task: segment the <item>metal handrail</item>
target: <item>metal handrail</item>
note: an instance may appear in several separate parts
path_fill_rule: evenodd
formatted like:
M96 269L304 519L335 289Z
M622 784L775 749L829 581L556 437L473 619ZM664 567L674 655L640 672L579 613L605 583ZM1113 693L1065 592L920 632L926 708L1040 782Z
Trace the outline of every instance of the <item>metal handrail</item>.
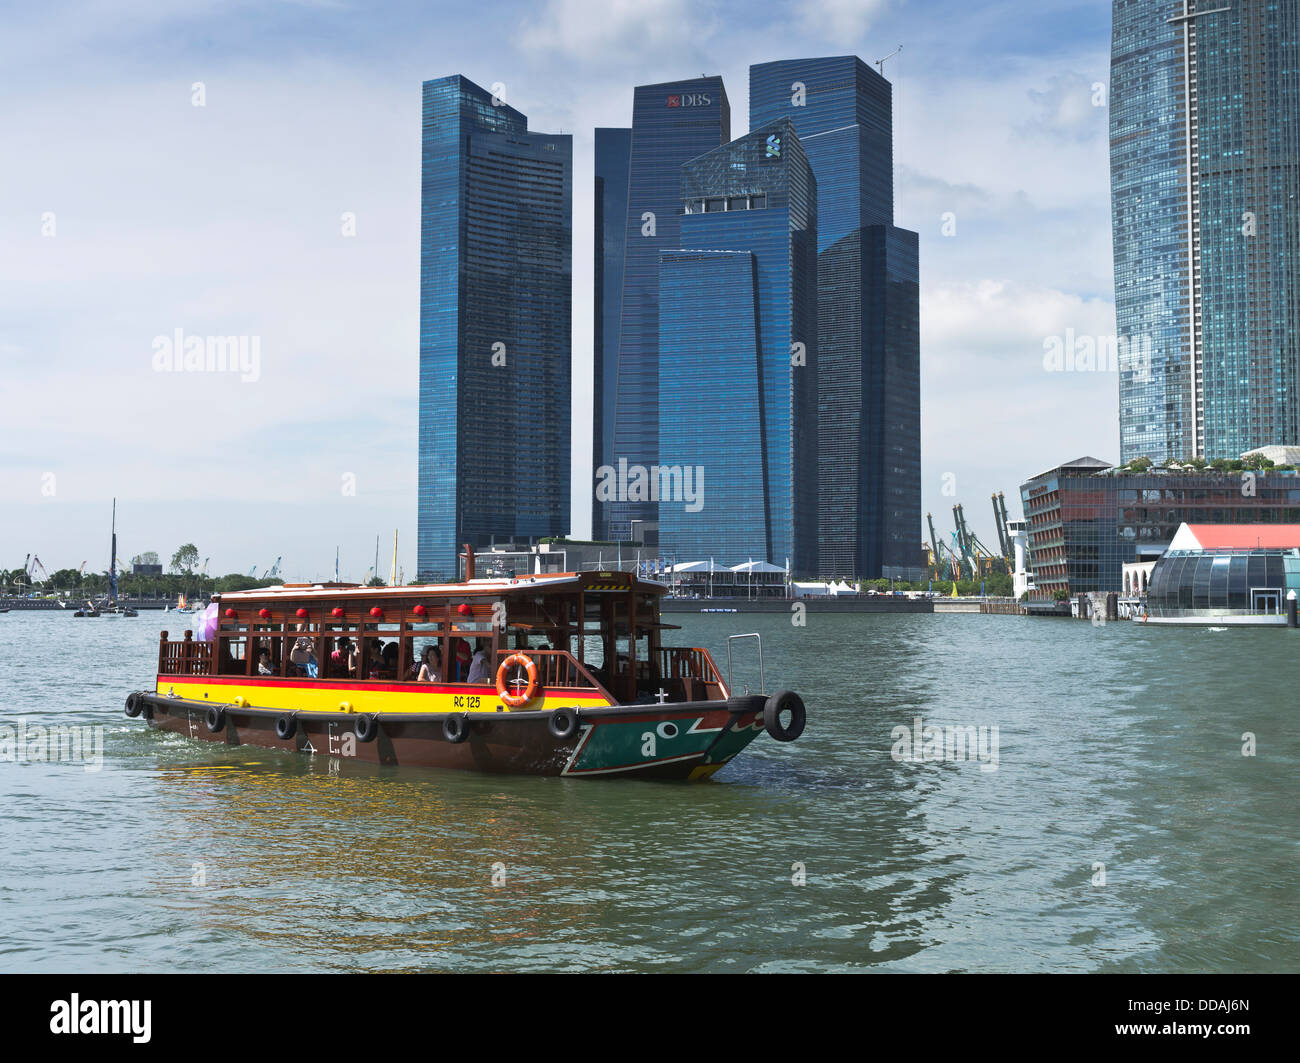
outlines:
M760 694L766 694L765 674L764 667L761 635L757 633L747 633L728 636L727 642L728 658L728 694L734 690L734 685L732 681L732 661L731 642L736 639L755 638L758 642L758 648L760 672ZM748 687L745 692L748 693Z

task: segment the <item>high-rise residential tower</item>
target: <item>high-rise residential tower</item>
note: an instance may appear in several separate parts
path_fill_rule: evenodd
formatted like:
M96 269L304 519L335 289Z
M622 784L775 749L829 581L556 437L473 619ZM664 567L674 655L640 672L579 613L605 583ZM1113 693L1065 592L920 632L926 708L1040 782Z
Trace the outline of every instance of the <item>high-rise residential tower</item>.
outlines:
M918 234L893 226L892 95L890 83L855 56L774 61L750 67L750 121L755 128L783 117L792 121L817 183L819 572L841 578L920 578L916 544L921 529Z
M1300 443L1300 0L1113 0L1110 99L1110 147L1114 268L1120 384L1120 461L1146 456L1156 462L1193 457L1233 459L1260 445Z
M624 257L626 248L628 188L632 131L625 128L596 128L594 148L595 178L593 366L593 465L597 468L614 465L613 441L615 420L615 390L612 385L617 381L622 299ZM592 501L592 538L601 540L609 537L609 502Z
M486 544L492 539L566 534L570 518L572 137L529 132L525 116L462 76L454 75L423 84L418 529L417 561L420 579L456 578L459 543Z
M635 88L629 159L621 298L617 311L620 323L616 374L611 382L609 352L604 353L605 388L613 388L614 422L603 464L648 468L658 465L659 429L659 341L660 251L680 248L682 164L730 141L730 109L721 78L712 76ZM624 538L633 534L653 545L659 507L652 501L629 501L624 498L609 501L606 536ZM593 515L602 503L593 501Z
M691 490L658 499L660 553L684 561L710 560L727 567L752 560L787 567L797 577L817 571L817 185L791 121L779 118L682 166L680 248L660 251L659 346L659 463L669 485L677 474Z

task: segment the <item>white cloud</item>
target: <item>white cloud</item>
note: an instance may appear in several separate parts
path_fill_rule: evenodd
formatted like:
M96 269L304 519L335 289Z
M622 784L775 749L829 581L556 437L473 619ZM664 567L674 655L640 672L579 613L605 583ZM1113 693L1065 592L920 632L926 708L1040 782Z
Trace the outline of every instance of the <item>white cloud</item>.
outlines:
M795 5L799 23L808 33L821 34L835 39L852 49L885 9L889 0L803 0Z
M692 3L687 0L550 0L538 20L524 19L516 36L516 43L526 51L571 57L587 64L599 65L603 59L624 65L629 53L653 54L658 51L698 46L712 34L714 24L707 3ZM684 72L679 77L693 76L693 72Z

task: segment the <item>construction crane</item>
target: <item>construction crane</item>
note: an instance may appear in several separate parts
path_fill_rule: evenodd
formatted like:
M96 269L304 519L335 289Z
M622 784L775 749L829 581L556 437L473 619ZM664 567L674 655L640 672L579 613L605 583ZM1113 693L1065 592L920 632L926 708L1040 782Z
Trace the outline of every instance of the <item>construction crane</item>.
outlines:
M37 555L28 555L30 560L26 567L27 582L29 586L33 585L36 579L38 569L41 576L41 582L48 582L50 578L49 574Z
M933 563L937 579L942 577L942 573L947 572L947 578L958 579L961 575L961 567L959 561L951 549L936 536L932 514L927 513Z
M263 572L262 579L274 579L278 572L282 558L278 556L273 565L267 570Z
M986 546L968 526L965 519L962 504L953 506L955 526L957 530L955 534L963 561L963 568L971 574L969 578L974 579L992 570L996 561L1000 561L1005 564L1005 555L995 552Z

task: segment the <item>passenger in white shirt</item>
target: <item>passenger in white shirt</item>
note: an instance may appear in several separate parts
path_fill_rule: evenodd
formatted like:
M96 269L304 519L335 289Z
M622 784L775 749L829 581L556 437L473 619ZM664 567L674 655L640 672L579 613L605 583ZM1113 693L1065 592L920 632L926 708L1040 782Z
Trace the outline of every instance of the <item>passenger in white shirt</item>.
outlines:
M466 682L471 683L486 683L491 681L490 666L488 660L488 651L484 640L479 640L476 651L472 659L469 673Z

